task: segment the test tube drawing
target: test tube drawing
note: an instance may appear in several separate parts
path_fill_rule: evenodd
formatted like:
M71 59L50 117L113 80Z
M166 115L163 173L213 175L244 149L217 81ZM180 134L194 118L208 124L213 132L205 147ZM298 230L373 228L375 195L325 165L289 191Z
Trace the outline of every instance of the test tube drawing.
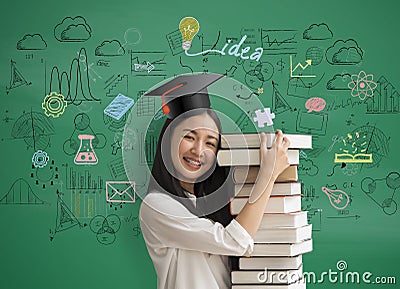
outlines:
M332 190L325 187L322 187L321 189L328 197L332 206L335 208L339 210L342 210L346 208L349 202L349 197L347 193L341 190Z
M93 148L92 144L92 140L96 137L92 135L88 135L82 134L77 136L80 140L80 146L74 160L74 163L78 165L85 164L97 164L98 160Z

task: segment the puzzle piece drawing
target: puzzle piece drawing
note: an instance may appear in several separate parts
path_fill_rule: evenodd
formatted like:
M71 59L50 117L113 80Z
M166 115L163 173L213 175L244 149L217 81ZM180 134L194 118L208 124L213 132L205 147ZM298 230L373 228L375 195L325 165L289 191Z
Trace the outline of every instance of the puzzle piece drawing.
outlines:
M260 110L255 111L257 117L253 118L255 122L258 122L258 127L261 128L265 126L265 123L267 123L267 126L272 126L273 124L272 118L273 119L275 118L275 114L271 112L270 108L264 108L264 112L260 112L262 111Z

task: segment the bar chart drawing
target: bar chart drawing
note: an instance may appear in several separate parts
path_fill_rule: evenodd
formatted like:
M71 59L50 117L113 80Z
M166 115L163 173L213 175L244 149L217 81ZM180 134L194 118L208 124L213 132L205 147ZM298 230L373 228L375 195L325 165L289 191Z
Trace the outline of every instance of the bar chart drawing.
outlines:
M367 114L391 114L400 112L400 97L399 93L395 87L382 75L377 82L377 86L374 92L374 96L366 101L367 107Z
M66 174L66 188L69 190L90 190L94 191L99 190L104 190L104 181L99 175L97 178L92 176L88 169L83 172L78 172L71 167L69 169L68 164L62 164L65 168Z

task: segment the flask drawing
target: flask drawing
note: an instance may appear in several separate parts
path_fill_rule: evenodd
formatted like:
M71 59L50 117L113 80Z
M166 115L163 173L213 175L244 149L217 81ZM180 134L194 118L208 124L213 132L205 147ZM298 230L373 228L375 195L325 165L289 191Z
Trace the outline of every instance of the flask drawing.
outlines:
M82 134L77 136L80 140L80 146L74 160L74 163L78 165L83 164L97 164L98 160L93 148L92 144L92 140L95 138L93 135L89 135Z

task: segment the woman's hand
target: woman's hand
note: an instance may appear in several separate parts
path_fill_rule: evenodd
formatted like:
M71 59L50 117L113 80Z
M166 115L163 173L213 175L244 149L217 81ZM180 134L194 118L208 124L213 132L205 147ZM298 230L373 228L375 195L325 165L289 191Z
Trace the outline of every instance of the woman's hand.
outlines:
M276 130L275 140L269 150L267 147L267 137L265 133L261 133L260 158L260 167L259 174L258 178L264 179L266 178L275 181L278 176L289 166L288 153L287 153L290 143L290 142L285 136L284 138L281 130Z
M274 183L276 179L289 165L288 156L287 151L290 144L289 140L285 136L284 138L281 130L277 130L274 141L271 148L268 149L267 144L267 137L264 132L261 134L260 153L260 167L256 182L250 195L249 199L249 203L253 203L257 201L264 192L270 183Z

